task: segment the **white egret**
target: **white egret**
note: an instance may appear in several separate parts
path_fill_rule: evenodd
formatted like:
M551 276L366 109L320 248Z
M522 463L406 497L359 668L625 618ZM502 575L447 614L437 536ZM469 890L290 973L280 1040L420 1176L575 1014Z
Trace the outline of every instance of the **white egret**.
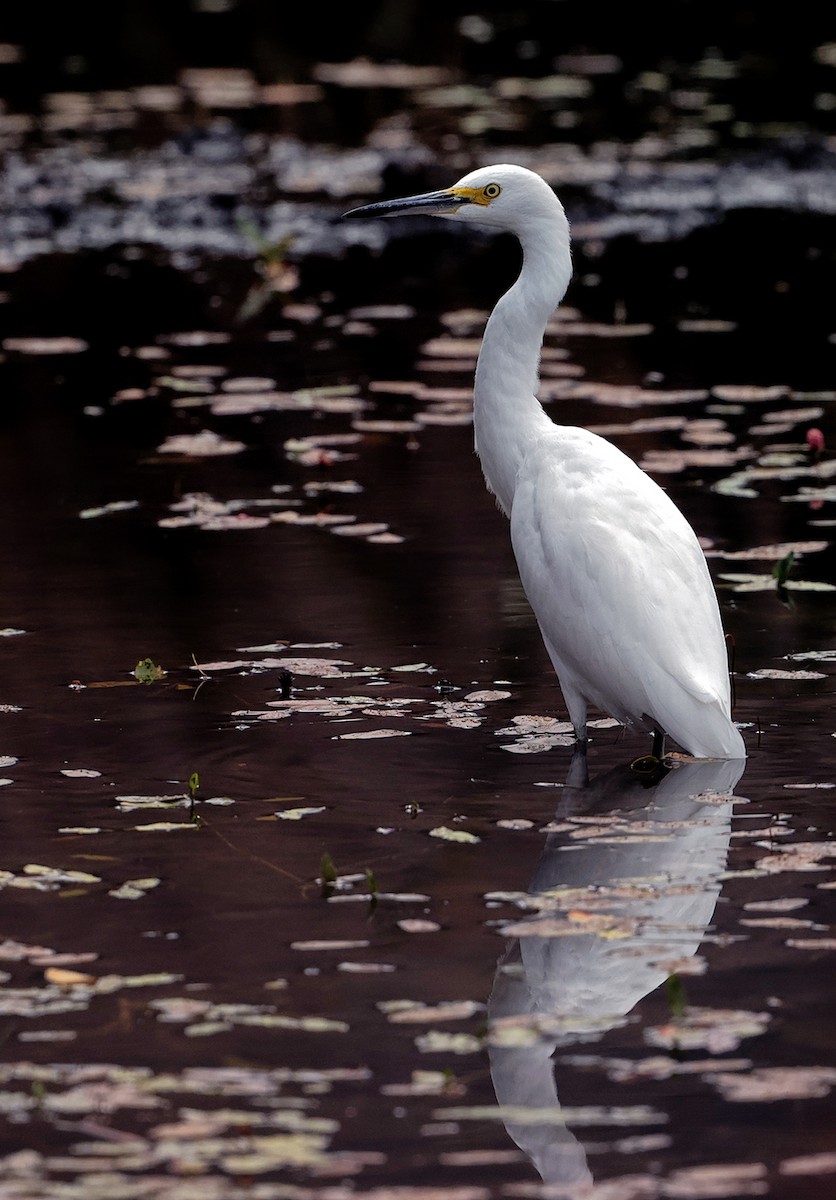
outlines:
M474 402L475 445L488 487L510 520L511 538L520 576L558 677L579 746L586 746L588 706L605 711L623 723L654 731L654 752L659 752L666 732L694 757L744 759L744 741L731 719L730 682L725 641L716 596L704 556L692 528L667 494L627 456L601 437L581 428L553 423L537 399L540 350L547 321L564 296L571 277L569 225L563 207L544 179L525 168L506 164L477 169L444 190L370 204L345 215L367 217L427 213L517 235L524 259L517 281L497 303L487 323L475 375Z

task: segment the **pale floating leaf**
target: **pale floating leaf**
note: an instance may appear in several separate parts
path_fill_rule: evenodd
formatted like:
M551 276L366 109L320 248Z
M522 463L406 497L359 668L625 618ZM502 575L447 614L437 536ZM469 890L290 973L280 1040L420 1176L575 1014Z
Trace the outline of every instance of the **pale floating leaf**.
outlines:
M481 840L478 836L464 830L451 829L445 826L440 826L429 831L429 836L452 842L467 844L478 844Z
M68 336L30 336L28 337L10 337L3 340L3 349L8 351L41 356L52 355L75 354L88 350L88 343L80 338Z
M184 455L190 457L206 457L223 456L241 453L246 447L245 443L227 439L210 430L203 430L197 433L191 434L170 435L158 448L159 453Z
M822 937L818 938L790 938L786 940L785 944L791 948L821 952L831 952L836 949L836 938L832 937Z
M63 883L96 883L101 882L101 878L95 875L86 872L45 866L40 864L28 864L23 867L24 874L29 876L44 877L52 882Z
M331 532L336 536L347 537L367 538L373 536L384 534L388 529L388 524L380 522L369 522L365 523L347 524L334 527Z
M746 677L752 679L787 680L811 680L828 678L826 674L820 672L801 670L791 671L769 668L763 668L747 673Z
M788 659L799 661L809 660L814 661L836 661L836 649L830 649L826 650L798 652L798 653L787 655Z
M309 951L345 950L365 948L370 945L369 940L309 940L290 943L291 949Z
M388 1020L395 1024L428 1024L432 1022L439 1022L468 1019L484 1011L484 1005L473 1001L450 1001L432 1005L409 1001L387 1002L385 1010L388 1014Z
M836 783L828 782L786 783L782 786L786 789L793 790L828 790L836 788Z
M820 541L802 541L778 543L734 551L713 550L707 551L707 557L719 558L730 561L737 560L779 560L791 553L797 556L802 554L819 552L828 548L830 542Z
M780 1174L790 1176L831 1174L836 1173L836 1151L823 1151L819 1153L813 1153L786 1159L780 1162L778 1168Z
M71 778L93 778L100 777L102 773L96 769L77 768L69 769L61 769L60 773L65 776ZM0 765L3 765L1 759Z
M397 921L397 925L403 932L411 934L433 932L437 932L442 928L437 922L425 919L417 918L408 918Z
M589 1105L573 1107L560 1105L540 1107L517 1105L490 1106L484 1105L456 1106L435 1110L433 1114L434 1119L457 1121L495 1121L507 1125L551 1125L560 1127L589 1126L609 1126L666 1124L668 1119L666 1115L645 1105L613 1106L601 1106Z
M468 693L464 697L465 701L473 702L486 703L494 702L510 698L511 692L500 690L480 690Z
M273 814L279 819L297 821L309 815L315 815L326 811L326 806L319 806L317 807L301 807L284 810L278 810Z
M333 736L332 740L361 740L380 739L406 736L410 736L410 731L391 729L378 729Z
M516 742L502 745L500 749L517 754L534 754L546 752L558 746L568 746L574 743L574 734L567 734L553 735L536 735L524 736Z
M557 734L572 733L573 727L569 721L559 721L553 718L535 715L519 715L511 719L513 724L495 731L497 735L544 734Z
M736 1050L743 1039L760 1036L770 1024L770 1014L745 1011L688 1007L683 1017L661 1026L646 1028L645 1040L651 1045L682 1051L704 1048L714 1054L725 1053Z
M394 972L397 968L394 964L377 962L344 961L337 964L337 970L350 974L386 974Z
M836 1083L836 1067L776 1067L772 1068L756 1068L746 1073L716 1074L710 1078L727 1101L747 1103L810 1099L825 1097Z
M804 898L779 897L771 900L751 901L743 905L744 910L749 911L784 912L784 913L794 911L809 904L809 900Z
M190 821L184 822L157 822L139 825L133 827L135 830L145 832L168 832L191 829L193 830L199 827Z
M152 890L161 884L161 880L157 878L145 878L125 881L119 888L111 890L108 894L115 898L133 900L142 898L148 891Z
M185 1036L192 1037L205 1037L212 1036L232 1030L234 1026L231 1022L220 1020L210 1020L212 1021L199 1022L189 1025L183 1030Z
M62 987L88 987L94 985L97 981L96 977L83 973L60 967L47 967L43 974L47 982Z
M460 1055L478 1053L482 1050L482 1041L474 1035L461 1033L451 1033L435 1030L415 1038L415 1044L421 1053L439 1053Z

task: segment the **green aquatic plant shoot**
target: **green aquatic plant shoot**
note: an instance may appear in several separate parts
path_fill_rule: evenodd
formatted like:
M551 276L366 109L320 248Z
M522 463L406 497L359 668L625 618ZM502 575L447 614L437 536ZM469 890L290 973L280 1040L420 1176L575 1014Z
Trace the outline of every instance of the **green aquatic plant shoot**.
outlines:
M164 677L166 673L164 669L156 664L150 657L138 661L134 669L134 675L138 682L143 683L149 683L157 681Z
M333 861L327 851L322 854L320 867L321 889L321 894L323 898L327 898L334 890L337 882L337 873Z
M772 573L777 582L779 588L785 586L790 572L795 562L795 552L790 550L785 556L778 560L773 568Z

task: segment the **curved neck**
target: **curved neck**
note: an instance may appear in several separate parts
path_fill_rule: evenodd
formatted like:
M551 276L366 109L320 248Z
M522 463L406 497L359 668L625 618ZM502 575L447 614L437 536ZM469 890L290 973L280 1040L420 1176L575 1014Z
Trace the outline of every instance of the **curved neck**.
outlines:
M539 382L539 358L546 323L566 292L571 274L568 225L562 208L555 199L554 215L519 233L524 261L517 281L498 302L487 323L476 371L474 395L474 423L476 448L488 486L507 515L511 511L517 473L529 449L550 420L535 397Z

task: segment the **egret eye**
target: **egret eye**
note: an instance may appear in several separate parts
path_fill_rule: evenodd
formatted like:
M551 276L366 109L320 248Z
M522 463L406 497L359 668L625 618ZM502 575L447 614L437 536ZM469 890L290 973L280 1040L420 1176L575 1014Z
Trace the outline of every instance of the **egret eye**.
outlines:
M501 191L501 186L495 183L490 183L483 188L483 194L487 200L491 200L497 197Z

